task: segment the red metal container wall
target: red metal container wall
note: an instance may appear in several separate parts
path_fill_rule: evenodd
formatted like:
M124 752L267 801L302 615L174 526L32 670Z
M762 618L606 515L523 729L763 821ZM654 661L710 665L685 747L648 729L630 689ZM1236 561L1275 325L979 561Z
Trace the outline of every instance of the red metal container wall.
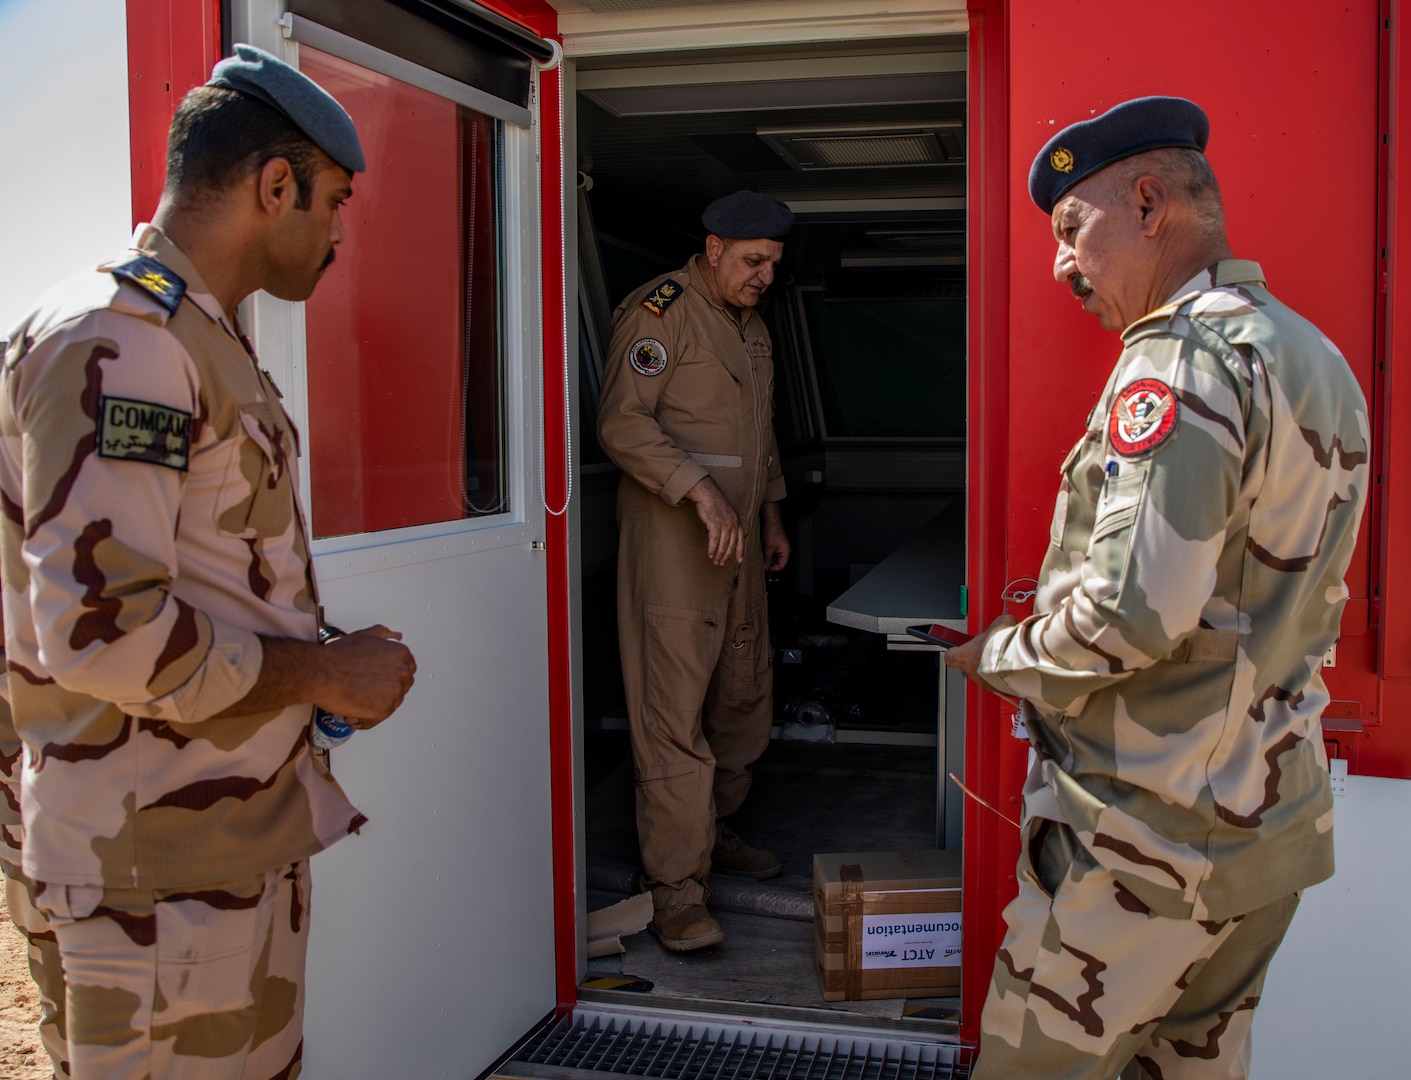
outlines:
M1379 99L1382 17L1377 0L1283 5L1274 19L1267 5L1235 5L1206 0L1157 17L1120 0L972 1L971 123L1007 125L1007 216L991 205L995 148L991 134L971 131L971 301L972 460L971 571L978 629L999 611L994 582L1036 574L1044 552L1060 461L1076 437L1121 347L1052 278L1054 244L1048 220L1028 199L1027 173L1034 154L1057 128L1145 93L1181 95L1199 102L1211 117L1210 158L1221 180L1235 253L1261 262L1274 293L1317 323L1344 353L1372 403L1377 379L1378 199ZM974 1038L993 956L1004 929L997 913L1014 893L1013 862L1018 840L983 810L967 813L967 937L963 1032ZM1348 578L1351 591L1336 667L1326 672L1335 699L1370 726L1379 722L1375 638L1367 629L1375 582L1366 521ZM968 766L982 794L1008 812L1016 793L1024 747L1008 738L1006 717L995 703L972 696ZM1411 776L1411 748L1400 728L1370 728L1357 747L1359 771ZM994 326L996 288L1005 289L1007 325ZM1003 104L978 96L997 93L992 69L1004 68ZM995 528L993 500L1003 500L1005 529Z

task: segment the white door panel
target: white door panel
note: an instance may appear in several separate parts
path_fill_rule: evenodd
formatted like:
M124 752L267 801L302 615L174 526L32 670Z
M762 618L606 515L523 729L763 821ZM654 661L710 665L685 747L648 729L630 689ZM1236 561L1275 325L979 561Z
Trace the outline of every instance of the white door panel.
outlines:
M555 983L545 555L531 546L545 535L539 480L540 339L538 189L533 132L507 125L496 128L499 336L466 338L470 365L498 349L501 375L490 392L469 381L472 404L498 393L503 434L496 459L486 465L485 415L469 415L463 434L479 436L474 452L467 450L466 514L429 512L409 527L343 528L320 486L345 482L327 465L330 428L364 464L388 446L421 442L445 448L445 437L396 409L420 371L447 358L405 329L455 318L454 308L432 298L450 269L404 243L397 214L406 211L424 236L430 186L378 194L379 174L401 175L425 186L433 166L404 152L416 140L360 123L363 147L377 167L354 179L354 196L343 213L351 235L308 305L285 304L258 293L245 312L262 360L285 389L285 405L304 432L301 481L317 533L313 553L327 620L347 630L380 622L399 630L418 660L416 684L398 714L333 751L333 771L370 823L313 860L313 896L306 1004L304 1075L309 1079L474 1076L556 1005ZM280 0L236 0L233 39L253 42L314 71L317 54L279 33ZM365 389L356 413L329 411L329 362L342 366L365 345L335 389L367 375L392 377ZM356 276L362 258L418 288L382 309L384 278ZM356 87L356 77L324 57L319 72L342 71L334 96ZM357 325L350 349L328 345L340 327ZM384 486L367 504L369 516L396 495ZM346 308L329 308L328 297L358 287ZM348 104L355 119L369 114L365 99ZM424 123L428 113L412 94L404 96ZM403 91L380 82L378 101ZM500 510L481 517L493 491ZM483 259L487 236L476 233L476 250ZM475 204L467 187L460 213ZM457 235L454 210L444 232ZM482 334L488 316L476 307Z
M329 620L347 629L380 620L402 631L418 662L417 682L401 711L372 732L360 732L333 754L333 770L370 822L363 831L315 859L305 1066L309 1077L472 1076L553 1006L553 950L543 555L523 544L326 582L321 589Z

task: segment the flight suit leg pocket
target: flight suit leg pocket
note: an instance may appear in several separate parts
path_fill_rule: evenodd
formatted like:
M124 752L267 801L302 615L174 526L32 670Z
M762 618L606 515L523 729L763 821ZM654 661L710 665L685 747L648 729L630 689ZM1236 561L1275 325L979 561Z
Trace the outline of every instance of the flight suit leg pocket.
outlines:
M746 707L771 690L772 676L767 618L763 609L746 615L745 619L727 628L727 634L722 646L720 664L720 689L722 697L728 704Z
M652 603L645 606L647 676L646 683L646 702L649 713L656 718L666 714L685 714L693 718L700 712L725 632L723 613Z

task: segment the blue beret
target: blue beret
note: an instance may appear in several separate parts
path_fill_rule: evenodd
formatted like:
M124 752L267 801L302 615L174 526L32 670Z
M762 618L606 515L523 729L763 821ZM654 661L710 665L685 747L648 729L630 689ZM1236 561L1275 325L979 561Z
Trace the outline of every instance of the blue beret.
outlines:
M1152 96L1126 101L1091 119L1069 125L1052 137L1035 157L1029 173L1028 190L1035 204L1050 215L1057 202L1079 182L1117 161L1146 151L1180 146L1204 152L1209 136L1209 122L1204 112L1194 103L1182 98Z
M769 196L749 190L741 190L710 203L702 214L702 224L709 232L726 239L771 239L782 240L791 230L795 216L786 204Z
M334 161L350 172L363 172L366 166L356 129L349 115L333 97L302 73L262 49L246 44L235 44L234 55L216 64L206 85L233 90L252 96L285 116Z

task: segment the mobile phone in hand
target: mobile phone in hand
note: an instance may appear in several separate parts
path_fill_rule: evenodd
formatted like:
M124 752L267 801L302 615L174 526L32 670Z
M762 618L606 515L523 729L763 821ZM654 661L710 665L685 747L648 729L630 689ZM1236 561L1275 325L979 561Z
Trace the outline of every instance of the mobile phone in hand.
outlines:
M948 648L965 644L972 639L972 635L938 624L912 626L907 628L907 633L920 639L944 648Z

